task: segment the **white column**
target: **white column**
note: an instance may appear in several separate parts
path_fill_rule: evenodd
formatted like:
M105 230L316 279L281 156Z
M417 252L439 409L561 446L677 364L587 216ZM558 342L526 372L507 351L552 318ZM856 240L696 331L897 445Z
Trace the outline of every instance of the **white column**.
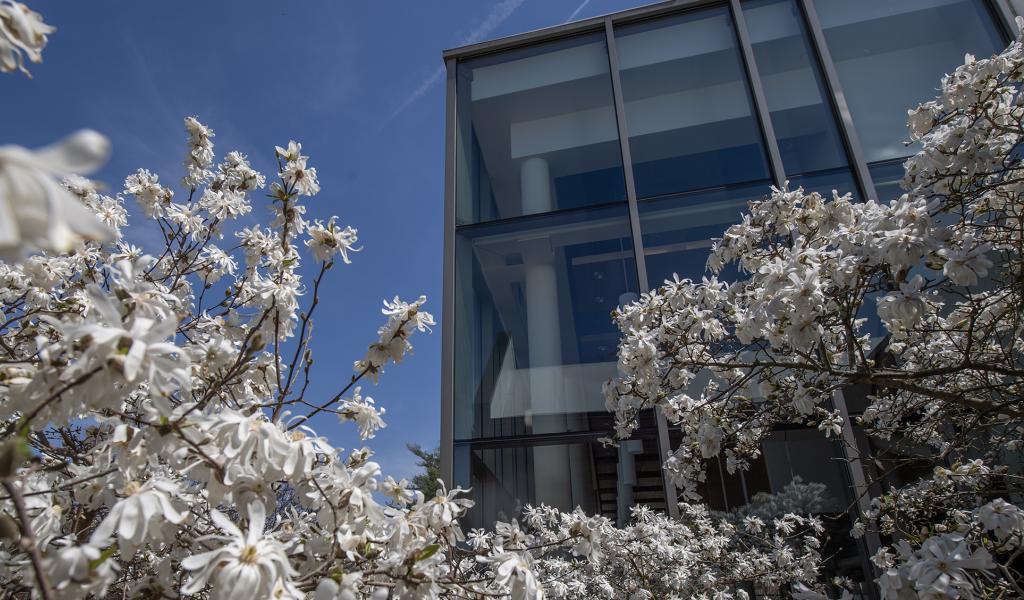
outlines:
M562 356L557 287L557 279L550 240L543 238L528 241L523 253L525 265L525 293L529 357L530 404L540 413L534 418L529 413L526 419L532 419L534 433L544 433L564 429L564 419L552 418L550 414L564 409L557 366L561 363ZM535 495L536 501L563 509L573 509L570 454L567 446L536 446L533 451ZM527 214L550 212L553 208L549 167L546 159L534 157L523 162L521 169L522 213Z
M551 192L551 183L549 167L545 158L533 157L524 161L521 168L522 213L525 215L552 211L554 207Z

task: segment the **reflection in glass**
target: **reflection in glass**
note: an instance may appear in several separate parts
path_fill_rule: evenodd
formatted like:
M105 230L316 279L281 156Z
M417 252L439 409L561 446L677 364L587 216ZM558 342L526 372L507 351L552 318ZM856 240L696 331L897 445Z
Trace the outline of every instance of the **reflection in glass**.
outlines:
M886 163L871 165L869 168L877 195L877 200L884 202L888 202L899 197L904 193L901 184L905 172L902 161L895 161Z
M464 224L625 200L625 187L610 80L608 57L603 35L586 35L460 62L457 69L457 223Z
M805 193L819 192L826 200L832 199L834 190L842 195L850 192L855 200L860 198L857 187L852 175L848 169L844 168L821 173L792 177L789 181L789 189L793 190L803 186Z
M768 178L768 171L759 127L753 111L745 74L728 10L722 7L634 25L618 27L616 41L637 194L641 198Z
M873 162L906 156L914 152L915 146L907 147L907 110L936 96L941 77L963 62L965 52L982 57L989 56L1003 48L1004 44L983 0L858 0L815 0L816 10L867 161Z
M818 67L813 61L814 54L804 29L801 16L794 0L753 0L742 5L757 66L785 171L789 176L846 166L847 161L844 150L825 91Z
M455 439L587 430L592 427L585 413L605 413L601 384L616 374L616 348L619 334L609 315L619 304L636 299L637 278L625 205L460 229L456 243Z
M826 439L821 432L813 429L775 431L762 445L771 493L779 493L791 482L798 480L804 484L819 484L815 502L819 513L844 513L848 508L853 498L849 486L846 465L834 440Z
M476 446L468 444L457 446L456 485L473 488L469 496L476 504L467 516L468 527L491 527L495 519L507 521L517 517L525 505L543 503L564 510L572 510L579 506L588 514L599 514L621 523L629 518L629 507L636 504L646 505L656 510L665 511L665 501L659 449L653 434L636 436L616 447L606 447L598 442L589 440L581 443L502 446Z
M740 220L741 214L747 210L748 201L769 196L771 183L767 180L748 185L699 191L640 203L639 210L649 286L656 288L674 275L699 281L706 270L706 263L713 238L721 238L727 228ZM729 279L734 277L727 271L722 277Z

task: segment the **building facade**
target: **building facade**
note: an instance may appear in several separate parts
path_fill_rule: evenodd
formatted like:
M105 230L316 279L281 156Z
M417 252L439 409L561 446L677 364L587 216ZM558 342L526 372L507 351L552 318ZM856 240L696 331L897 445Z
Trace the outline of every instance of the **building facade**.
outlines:
M447 120L442 411L442 472L447 483L472 488L472 527L515 517L523 504L541 503L623 519L634 502L673 513L677 494L662 476L661 459L680 440L659 416L647 414L634 439L615 450L597 442L613 429L600 388L616 374L617 331L609 314L671 276L701 278L711 240L737 219L749 200L764 196L773 184L887 200L899 193L902 161L916 150L905 141L907 109L934 97L941 76L962 62L965 52L987 57L1010 41L1013 7L1001 0L676 0L447 52ZM863 499L864 474L850 468L846 448L867 442L848 430L846 444L825 438L816 429L776 431L764 445L763 458L746 473L730 477L722 465L712 465L702 493L714 510L772 510L780 506L827 515L837 530L849 525L847 509ZM866 548L846 539L837 542L832 571L866 581ZM835 400L843 412L857 414L856 393Z

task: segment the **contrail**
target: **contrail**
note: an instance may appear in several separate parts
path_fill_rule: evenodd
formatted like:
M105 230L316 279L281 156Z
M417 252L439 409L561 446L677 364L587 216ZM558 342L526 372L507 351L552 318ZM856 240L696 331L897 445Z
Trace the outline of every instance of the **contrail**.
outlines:
M591 0L583 0L569 16L564 22L569 22L575 19L584 8L589 4Z
M482 22L460 41L459 46L475 43L491 33L513 14L526 0L503 0L492 8L490 12ZM406 110L419 99L441 82L445 74L445 69L442 64L433 72L408 96L390 116L385 123L389 122ZM583 5L590 1L586 0Z

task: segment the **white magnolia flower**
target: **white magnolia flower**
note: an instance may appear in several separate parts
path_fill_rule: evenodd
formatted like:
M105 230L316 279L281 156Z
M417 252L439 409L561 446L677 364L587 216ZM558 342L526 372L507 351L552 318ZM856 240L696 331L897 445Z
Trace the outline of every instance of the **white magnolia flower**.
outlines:
M34 150L12 145L0 146L0 258L12 262L19 259L29 250L43 250L61 253L69 251L80 240L111 241L115 232L83 205L77 197L59 182L68 174L90 174L107 161L110 147L106 138L95 131L82 130L50 146Z
M81 324L66 323L47 316L43 316L70 341L82 341L86 347L76 364L65 372L72 377L98 366L114 366L127 382L137 382L141 376L159 392L168 393L176 388L189 389L192 382L188 372L189 357L172 342L177 325L174 319L139 316L146 311L140 307L127 323L123 320L117 300L94 284L86 288L93 309Z
M971 571L994 568L995 564L989 552L983 548L971 549L964 538L958 534L944 534L926 539L910 566L909 574L919 592L937 596L944 595L958 598L960 591L969 591L973 586L974 576Z
M127 559L133 556L138 548L145 544L153 535L154 530L158 531L163 521L178 525L184 521L186 514L178 512L171 504L171 498L178 494L178 486L169 480L158 478L153 478L141 484L131 481L126 484L122 492L126 497L117 502L97 528L93 536L104 538L117 537L122 558Z
M1020 533L1024 530L1024 511L1000 498L999 498L983 506L978 510L978 518L986 530L993 531L1000 540L1004 540L1013 534Z
M140 169L125 179L124 188L125 192L135 197L147 217L151 218L164 216L165 212L170 205L173 195L173 191L161 185L158 176L145 169Z
M1 0L0 5L0 72L10 72L17 69L30 76L29 72L24 65L24 56L32 63L42 63L42 50L46 46L48 34L52 33L57 29L43 22L41 15L29 9L25 4L11 0Z
M293 187L296 192L304 196L311 196L315 195L321 190L317 178L316 168L307 167L307 163L308 157L300 155L296 158L287 162L282 173L285 183Z
M988 271L994 264L986 255L991 249L991 244L981 244L969 249L943 248L938 253L946 259L942 272L954 283L958 285L969 286L977 285L979 277L983 278L988 275ZM965 241L963 248L967 248L973 244L973 238Z
M900 330L913 328L920 321L927 309L927 304L921 292L925 279L920 275L916 275L908 282L900 284L899 291L886 295L878 300L878 314L890 330Z
M255 598L271 598L278 587L294 597L301 597L290 580L294 573L283 545L272 537L264 534L265 509L260 502L252 502L248 508L248 529L244 533L222 513L216 510L209 511L212 521L225 535L209 536L206 541L224 543L213 550L185 558L181 563L182 567L192 573L181 592L189 594L199 593L208 584L212 585L211 600L229 600Z
M358 239L356 229L348 226L341 228L335 225L335 217L332 217L326 225L317 219L314 225L308 227L307 232L310 237L305 243L312 251L316 260L325 262L329 260L336 254L340 254L344 263L350 264L351 262L348 256L349 251L357 252L361 249L352 247Z
M499 548L489 556L477 557L480 562L491 565L495 573L495 581L498 585L508 587L512 600L535 600L544 598L544 593L532 569L532 558L528 552L506 552Z
M93 536L87 543L75 546L67 543L48 550L44 558L44 563L48 578L53 584L55 589L63 593L74 593L74 596L92 594L98 597L103 597L107 589L117 578L116 563L108 554L104 555L103 547L106 541Z
M183 120L188 134L189 152L184 162L186 174L182 181L183 185L190 188L194 188L207 181L212 177L211 167L214 159L212 138L215 134L211 129L203 124L193 115Z
M701 454L705 458L711 458L718 455L721 447L721 442L724 436L724 431L719 427L710 422L706 421L698 428L698 444Z
M361 387L355 387L352 398L343 400L338 410L339 419L343 422L353 421L357 424L361 439L370 439L374 437L377 430L387 426L382 417L387 412L385 408L377 408L374 404L374 400L368 396L361 396Z

